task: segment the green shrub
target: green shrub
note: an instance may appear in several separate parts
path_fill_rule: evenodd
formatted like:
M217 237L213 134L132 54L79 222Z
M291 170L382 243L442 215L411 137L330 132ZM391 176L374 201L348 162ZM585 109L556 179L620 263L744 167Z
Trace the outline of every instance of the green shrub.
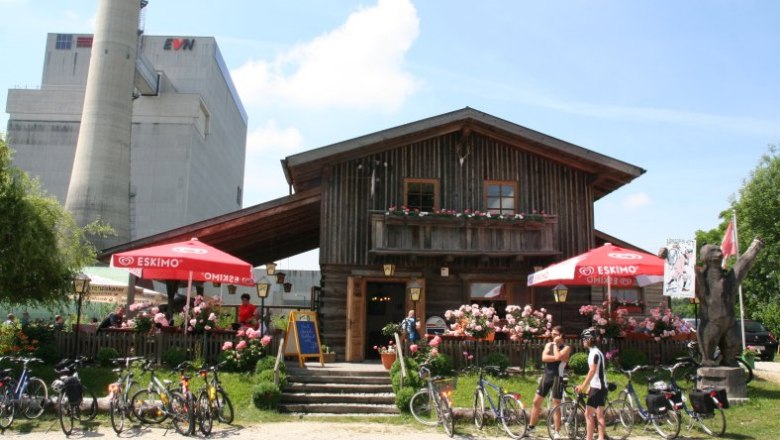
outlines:
M281 389L272 382L263 381L254 386L252 397L254 405L260 409L276 409L281 399Z
M51 343L47 343L39 346L34 352L34 356L39 358L43 360L46 364L54 364L61 359L61 353L59 349L55 344Z
M510 365L508 357L500 353L495 352L488 355L483 361L483 365L490 366L494 366L498 367L501 371L505 371Z
M452 359L449 355L443 354L439 354L430 360L431 372L432 376L449 376L453 374L454 367Z
M111 347L101 347L97 353L96 359L100 366L104 367L108 367L112 365L112 361L120 356L117 350Z
M187 360L187 353L186 349L178 347L174 347L169 349L163 354L162 359L165 364L171 367L174 367L178 365Z
M274 383L274 372L271 368L270 370L264 370L259 372L256 376L256 383L265 382L269 382ZM278 387L283 390L287 383L287 375L283 372L279 371L279 382Z
M273 356L264 356L258 360L255 366L255 373L259 373L266 370L273 370L275 365L276 358ZM279 365L280 371L286 373L286 364L282 361Z
M422 380L419 376L419 367L416 361L412 358L404 357L407 372L407 376L404 381L404 386L408 386L418 388L422 387L424 384ZM391 368L390 372L393 391L397 393L401 386L401 365L399 361L396 361Z
M632 348L627 348L622 350L619 354L619 363L622 368L627 370L632 368L638 365L643 365L647 364L647 358L646 354L642 351L638 349Z
M588 360L587 362L588 355L582 352L578 352L570 356L568 363L568 367L577 375L583 375L587 374L588 370Z
M418 389L410 386L405 386L396 393L395 404L398 409L403 412L410 412L409 405L412 397Z

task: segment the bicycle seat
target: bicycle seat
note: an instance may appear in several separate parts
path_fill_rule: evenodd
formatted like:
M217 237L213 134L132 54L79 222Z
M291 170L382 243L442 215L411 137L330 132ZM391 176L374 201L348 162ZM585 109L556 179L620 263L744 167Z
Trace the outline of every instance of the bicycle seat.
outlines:
M173 384L173 381L168 379L163 379L163 384L167 386Z

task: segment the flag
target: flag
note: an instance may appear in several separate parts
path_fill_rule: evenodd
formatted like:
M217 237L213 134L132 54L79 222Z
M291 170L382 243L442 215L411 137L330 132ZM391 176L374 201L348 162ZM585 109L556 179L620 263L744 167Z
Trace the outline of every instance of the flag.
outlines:
M732 219L729 223L725 232L725 235L722 241L721 246L722 253L724 258L723 261L723 266L725 269L726 261L729 256L737 256L737 244L735 234L734 223Z

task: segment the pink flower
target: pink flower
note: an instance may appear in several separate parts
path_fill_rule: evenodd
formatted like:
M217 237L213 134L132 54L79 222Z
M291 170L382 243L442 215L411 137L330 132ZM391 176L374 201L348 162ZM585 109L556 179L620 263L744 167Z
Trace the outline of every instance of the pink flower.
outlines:
M437 348L433 348L430 352L430 355L436 357L439 353Z
M442 341L441 337L437 335L429 342L429 346L435 347L439 345Z
M237 337L243 337L245 334L245 329L239 329L236 334Z
M271 343L272 339L271 336L267 335L266 335L261 338L260 342L263 347L267 346Z
M412 353L416 353L418 351L419 347L417 344L413 344L409 346L409 348Z
M225 341L222 347L223 352L224 351L229 350L233 348L233 343L230 341Z
M238 350L240 351L246 348L247 344L246 341L242 340L236 346L236 350Z

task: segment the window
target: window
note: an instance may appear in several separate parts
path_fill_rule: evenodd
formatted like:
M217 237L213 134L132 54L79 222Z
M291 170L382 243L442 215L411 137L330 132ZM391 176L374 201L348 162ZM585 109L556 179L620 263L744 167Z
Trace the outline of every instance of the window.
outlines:
M517 183L513 182L494 182L488 181L485 185L486 211L493 213L508 215L514 215L516 212L516 205Z
M470 301L471 304L478 304L481 306L493 306L500 316L503 316L507 303L508 291L508 287L505 283L487 282L474 282L469 285Z
M612 300L613 304L617 306L642 306L642 299L640 289L636 288L614 288L611 290Z
M72 46L72 40L73 36L70 34L57 34L55 46L56 49L65 49L69 50Z
M429 212L438 209L439 183L437 179L407 179L405 182L405 205L411 209L417 209Z

